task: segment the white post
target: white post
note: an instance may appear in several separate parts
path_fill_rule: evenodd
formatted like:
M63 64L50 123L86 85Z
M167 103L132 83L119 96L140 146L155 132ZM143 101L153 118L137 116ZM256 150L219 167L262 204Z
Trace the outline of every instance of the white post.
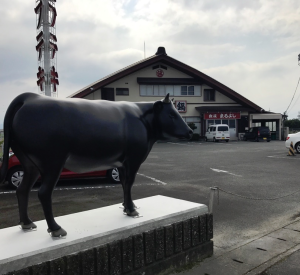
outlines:
M213 208L214 198L215 190L217 190L217 187L210 187L210 194L209 205L208 210L209 214L212 214L213 212Z

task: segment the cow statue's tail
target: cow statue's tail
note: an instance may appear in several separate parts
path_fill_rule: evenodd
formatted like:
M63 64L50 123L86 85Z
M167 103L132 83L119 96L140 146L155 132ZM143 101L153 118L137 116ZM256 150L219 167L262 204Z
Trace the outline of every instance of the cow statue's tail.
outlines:
M3 158L2 165L0 169L0 184L2 184L5 180L7 172L8 167L9 155L9 151L11 144L11 138L12 125L14 117L17 111L21 108L24 103L25 100L28 96L28 94L21 94L21 95L15 98L7 109L4 120L4 139L3 154Z

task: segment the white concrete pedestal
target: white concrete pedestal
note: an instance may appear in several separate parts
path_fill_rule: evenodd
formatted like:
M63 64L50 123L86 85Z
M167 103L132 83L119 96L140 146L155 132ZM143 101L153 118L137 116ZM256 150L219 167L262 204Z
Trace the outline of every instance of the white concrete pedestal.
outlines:
M129 217L123 214L122 205L120 204L110 206L63 216L56 218L57 223L63 227L68 233L67 238L53 239L47 232L47 225L45 220L35 222L38 230L26 232L22 230L17 226L6 228L0 230L0 274L5 274L11 271L20 269L67 255L127 237L190 218L206 214L208 210L206 205L186 201L158 195L134 201L139 208L138 211L142 217L138 218Z

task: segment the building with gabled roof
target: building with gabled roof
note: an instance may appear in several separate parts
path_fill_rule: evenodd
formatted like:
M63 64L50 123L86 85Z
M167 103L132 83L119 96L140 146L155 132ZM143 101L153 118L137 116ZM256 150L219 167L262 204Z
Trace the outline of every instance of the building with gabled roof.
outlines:
M155 101L160 99L168 93L175 98L174 102L177 109L187 123L194 123L197 127L194 132L203 137L208 126L212 124L228 124L231 132L231 139L238 139L249 127L256 126L268 126L276 139L281 139L281 133L282 115L264 111L264 109L223 84L196 69L185 64L167 55L164 47L159 47L155 55L151 56L115 72L87 86L75 93L69 96L73 98L83 98L93 100L99 99L117 101L130 101L134 102L145 101Z

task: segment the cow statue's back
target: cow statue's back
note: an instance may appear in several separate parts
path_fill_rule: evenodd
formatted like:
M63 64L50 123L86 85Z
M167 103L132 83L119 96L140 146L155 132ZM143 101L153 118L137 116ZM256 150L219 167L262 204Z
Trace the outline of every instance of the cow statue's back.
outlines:
M169 99L169 93L162 101L137 103L127 102L114 102L102 100L68 99L55 99L31 93L24 93L15 98L9 106L4 119L4 146L3 161L0 172L0 183L5 180L8 165L9 149L11 148L22 164L24 171L23 180L16 192L18 200L20 219L20 226L25 230L37 227L30 219L27 212L29 192L40 175L42 181L38 194L48 226L48 232L54 237L66 236L67 232L56 223L53 216L51 199L53 190L63 168L79 173L109 169L116 167L120 170L120 178L124 193L124 212L130 216L138 215L131 197L131 189L140 166L146 159L154 143L158 140L165 140L174 138L189 139L193 133L183 120Z

